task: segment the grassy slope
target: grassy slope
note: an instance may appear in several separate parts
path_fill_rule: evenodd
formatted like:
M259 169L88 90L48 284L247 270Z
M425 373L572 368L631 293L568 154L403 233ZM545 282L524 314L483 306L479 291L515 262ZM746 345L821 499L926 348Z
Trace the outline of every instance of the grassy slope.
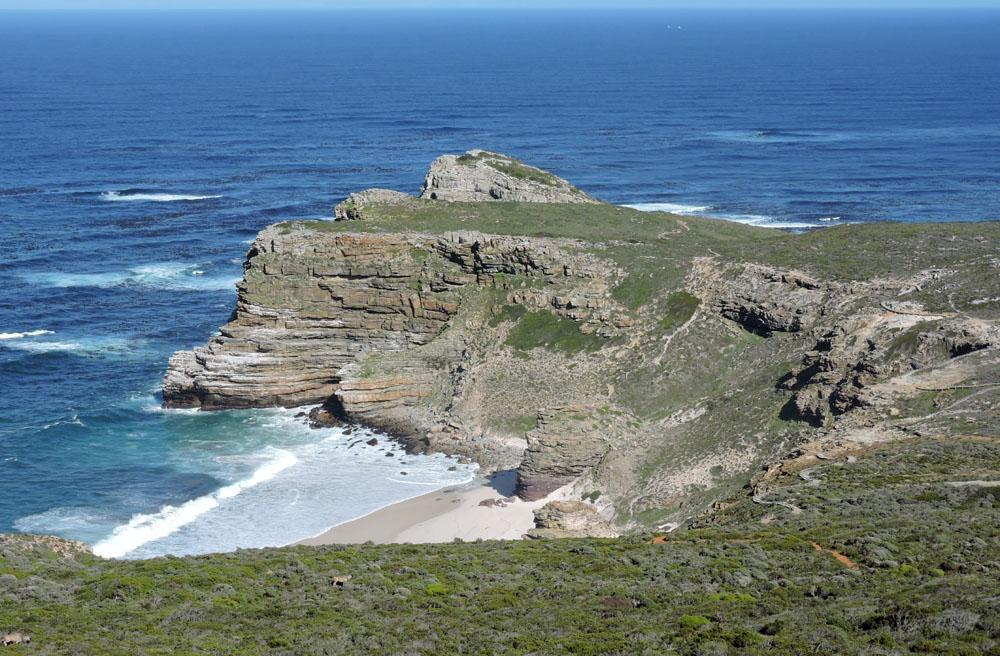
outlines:
M128 654L145 653L336 654L340 653L487 654L804 654L996 653L1000 645L1000 603L994 585L1000 572L996 556L1000 541L1000 488L948 485L966 479L1000 480L1000 446L994 438L926 439L879 448L852 463L830 462L809 472L816 485L793 476L768 497L801 507L797 515L776 506L754 505L744 496L701 526L670 535L665 544L650 544L649 536L620 540L570 540L542 542L292 548L141 562L105 562L85 555L69 560L7 546L0 561L0 626L28 630L35 638L34 653ZM860 566L852 570L810 543L840 551ZM331 576L354 575L344 590L333 585Z
M888 276L904 276L930 268L960 267L964 283L950 302L974 314L997 313L997 302L983 306L970 305L972 300L1000 296L1000 276L997 272L997 255L1000 250L1000 221L976 223L897 224L887 223L845 225L796 234L720 220L681 216L659 212L649 213L611 205L504 203L448 203L415 199L403 204L366 206L363 221L300 221L293 224L322 232L408 232L441 233L460 229L495 234L580 239L584 247L611 259L630 273L629 289L621 291L625 305L639 305L665 291L677 288L687 273L691 258L712 255L726 260L752 262L803 270L827 280L853 281ZM927 301L929 310L947 310L939 296L930 292L913 294L909 300Z

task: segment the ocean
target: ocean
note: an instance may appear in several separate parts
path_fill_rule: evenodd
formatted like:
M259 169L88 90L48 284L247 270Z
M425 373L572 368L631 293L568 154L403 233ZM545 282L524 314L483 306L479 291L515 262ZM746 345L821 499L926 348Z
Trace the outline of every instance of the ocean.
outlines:
M331 217L333 205L350 192L377 185L415 192L435 155L478 147L506 152L555 172L605 201L797 230L851 222L996 220L1000 213L1000 12L480 11L384 11L312 13L0 13L0 466L0 531L44 532L86 541L104 556L142 557L286 544L393 502L473 478L475 469L441 456L406 456L384 439L369 448L365 430L309 429L293 409L205 413L160 410L159 385L170 353L204 343L231 314L247 244L263 226L282 219Z

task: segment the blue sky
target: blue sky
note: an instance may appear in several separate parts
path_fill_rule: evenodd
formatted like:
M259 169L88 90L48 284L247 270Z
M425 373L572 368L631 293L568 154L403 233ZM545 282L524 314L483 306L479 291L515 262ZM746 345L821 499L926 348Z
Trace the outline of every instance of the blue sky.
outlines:
M1000 0L0 0L0 10L20 9L25 10L158 9L188 10L193 9L330 9L357 8L525 8L529 7L574 8L620 8L624 6L650 8L876 8L1000 8Z

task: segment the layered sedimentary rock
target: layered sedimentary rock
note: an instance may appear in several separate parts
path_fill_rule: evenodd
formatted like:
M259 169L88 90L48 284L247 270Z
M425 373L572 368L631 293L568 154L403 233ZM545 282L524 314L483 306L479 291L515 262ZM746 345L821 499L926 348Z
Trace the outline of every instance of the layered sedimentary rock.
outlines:
M485 201L504 201L542 203L591 203L598 202L565 180L548 172L527 165L505 155L481 150L471 150L461 156L443 155L433 162L423 184L421 198L446 201L478 202Z
M526 536L533 539L556 538L571 538L590 537L607 538L616 537L620 534L602 517L593 505L581 501L571 500L550 501L535 512L535 528L529 530Z
M827 425L836 417L855 409L891 404L879 384L894 377L939 366L961 356L983 350L1000 348L1000 328L992 323L959 316L946 316L923 311L911 305L906 311L880 309L849 317L824 330L812 350L806 353L801 366L789 373L779 386L794 391L788 407L791 415L819 426ZM937 386L960 385L963 381L950 376ZM926 382L925 387L933 387L934 383Z
M233 319L205 346L171 357L164 383L164 403L169 407L233 408L238 407L296 406L326 401L338 388L340 369L368 351L391 352L426 343L440 331L459 307L451 284L423 287L429 276L422 268L428 240L411 239L397 235L311 234L275 225L260 233L249 252Z
M722 315L739 323L751 331L766 335L776 331L797 332L809 327L815 322L827 294L824 286L811 277L796 271L784 271L771 267L756 265L747 265L729 282L717 301L717 307Z
M548 409L540 413L535 429L527 433L527 446L524 459L517 472L518 482L518 495L523 499L531 501L543 498L555 490L577 479L582 473L596 467L609 448L605 437L598 429L591 415L595 408L584 406L569 406L560 408Z

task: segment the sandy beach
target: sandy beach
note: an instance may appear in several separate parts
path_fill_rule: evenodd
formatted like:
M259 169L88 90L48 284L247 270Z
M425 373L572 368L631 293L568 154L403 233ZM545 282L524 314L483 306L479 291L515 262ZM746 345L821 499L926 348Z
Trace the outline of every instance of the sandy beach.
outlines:
M450 542L457 538L467 541L479 539L519 539L534 526L534 511L549 501L565 497L566 487L558 490L542 500L527 502L513 496L513 477L505 473L497 476L491 481L478 480L466 485L446 488L391 505L359 518L333 527L319 535L296 543L307 545L374 543L421 543Z

